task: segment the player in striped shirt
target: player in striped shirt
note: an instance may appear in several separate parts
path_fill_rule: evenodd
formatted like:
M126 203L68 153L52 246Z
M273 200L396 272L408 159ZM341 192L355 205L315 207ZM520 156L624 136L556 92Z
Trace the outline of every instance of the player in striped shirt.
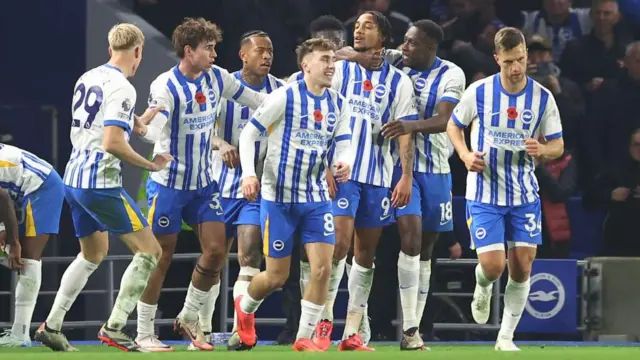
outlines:
M195 267L182 310L176 319L176 327L189 336L193 346L201 350L213 350L213 346L199 324L197 315L208 297L217 298L220 291L220 272L226 262L227 248L224 221L224 214L217 182L212 168L212 135L221 100L225 98L256 109L267 95L254 91L224 69L214 65L216 44L222 41L221 31L216 25L202 18L192 19L188 18L173 31L172 40L177 56L181 59L179 64L157 77L151 85L149 107L162 106L165 110L161 111L140 134L144 140L155 144L154 154L168 152L176 159L169 168L151 175L147 181L148 215L152 229L163 249L163 254L138 305L138 334L136 340L141 347L153 351L170 351L174 349L159 341L154 333L154 319L162 285L173 255L183 220L196 231L201 244L202 254Z
M41 283L41 254L51 234L58 234L60 216L64 199L64 185L60 177L50 164L29 152L7 144L0 144L0 191L2 202L0 210L4 215L0 220L5 224L7 238L1 245L8 245L5 249L0 248L0 263L14 270L19 270L15 295L15 310L13 327L0 335L0 347L10 347L31 346L29 331L32 317Z
M225 213L226 234L228 238L236 237L238 248L238 260L240 267L239 275L233 287L233 299L245 292L253 276L259 273L262 260L261 250L260 215L260 203L247 201L242 193L241 182L242 170L240 166L238 151L240 133L248 123L254 111L250 108L228 100L222 100L221 110L216 127L217 135L213 139L213 144L222 160L221 171L216 174L221 191L221 200ZM273 92L285 83L269 73L273 59L273 45L267 33L256 30L244 34L240 41L240 57L243 62L243 68L233 74L243 85L256 91L267 94ZM204 332L210 332L215 303L215 298L210 296L200 312L199 320ZM257 174L261 176L266 150L266 139L260 138L255 142ZM229 349L236 350L240 344L235 324L228 345Z
M327 39L311 39L304 42L297 50L298 62L305 75L303 80L288 85L275 91L256 112L240 136L240 154L243 173L242 187L245 198L256 201L260 187L254 168L255 141L266 132L268 144L262 179L261 220L263 235L263 250L266 257L266 272L262 272L254 277L245 293L236 299L235 308L238 318L238 334L244 346L253 347L256 341L254 313L267 295L284 284L289 274L291 254L295 236L300 238L310 261L313 274L301 302L301 314L298 333L293 347L294 351L325 351L310 339L321 315L328 292L329 274L326 270L330 267L335 241L335 227L325 174L332 171L339 182L346 181L349 176L353 153L350 146L349 108L345 98L329 88L335 70L333 45ZM335 148L335 158L327 170L327 155L332 142Z
M413 133L416 146L416 155L413 167L413 192L408 206L395 209L395 214L401 241L401 250L398 261L398 271L399 289L403 312L403 338L399 347L404 350L423 349L424 345L418 330L427 299L430 279L432 250L439 233L453 231L452 212L451 178L449 164L449 141L445 132L448 121L465 88L465 75L458 66L435 55L444 36L441 27L429 19L415 22L405 35L402 51L388 50L385 54L387 61L402 69L413 81L414 94L421 120L417 121L399 121L386 124L382 129L383 135L393 139L400 135ZM393 151L395 164L393 184L397 183L402 173L398 151Z
M46 321L36 332L36 339L55 351L75 351L60 331L64 316L71 306L91 275L107 253L109 243L108 232L118 236L136 253L123 275L118 295L110 317L98 334L98 338L109 345L125 351L142 351L132 339L122 331L128 318L145 287L162 251L136 204L122 188L121 171L121 161L151 171L159 171L172 159L170 155L158 154L152 162L135 152L128 143L130 132L136 128L138 123L154 116L158 110L149 110L139 119L133 115L137 92L127 79L134 75L141 61L144 37L140 29L130 24L120 24L113 27L108 34L110 61L106 64L88 71L77 81L74 93L71 134L73 150L64 175L65 197L70 206L76 232L81 244L81 252L65 271L51 311Z
M529 277L537 245L541 243L541 212L537 181L534 174L534 160L539 157L553 159L562 155L564 146L560 119L555 100L549 90L526 76L527 52L524 36L519 30L512 28L502 28L495 36L495 58L500 68L500 73L474 83L465 91L448 124L447 132L459 156L469 171L467 179L467 220L471 234L472 248L476 249L479 260L475 273L477 282L471 307L475 321L482 324L488 321L493 282L502 275L505 264L505 252L504 241L508 243L509 276L504 295L505 306L501 326L495 348L503 351L519 351L511 340L526 304L530 288ZM472 124L471 133L471 151L466 146L463 129ZM545 139L541 144L537 139Z

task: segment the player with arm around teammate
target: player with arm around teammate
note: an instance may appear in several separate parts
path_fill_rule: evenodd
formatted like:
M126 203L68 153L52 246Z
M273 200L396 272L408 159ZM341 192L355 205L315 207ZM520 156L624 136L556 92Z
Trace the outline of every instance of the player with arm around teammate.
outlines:
M243 173L243 192L248 200L256 200L260 187L253 165L255 153L254 143L260 134L268 133L267 153L262 178L261 222L263 235L263 249L266 259L266 271L254 276L246 292L235 300L235 308L238 318L238 334L243 344L252 348L256 342L254 313L267 295L284 284L289 275L290 262L294 238L299 237L304 245L311 267L311 276L301 303L301 315L297 337L292 349L296 351L325 351L310 339L320 317L327 297L332 256L334 251L335 233L331 203L325 178L326 160L330 144L334 142L336 158L330 170L339 182L346 181L350 172L352 153L350 147L349 108L344 98L329 88L335 71L335 57L332 44L327 39L311 39L304 42L297 50L298 62L305 75L302 80L275 91L256 112L240 137L240 151Z
M188 336L193 346L201 350L210 351L214 348L200 326L198 319L200 310L211 296L214 304L220 290L220 272L226 262L227 248L223 212L218 185L212 169L212 137L221 99L226 98L256 109L266 96L252 90L224 69L214 65L216 55L215 46L222 40L221 31L216 25L202 18L195 19L187 18L173 31L172 42L180 63L155 79L150 88L150 107L161 106L165 109L156 115L147 126L142 125L138 132L146 142L155 143L154 153L168 152L177 159L169 168L151 175L147 182L147 195L151 227L163 250L163 254L138 305L138 334L136 339L140 346L151 351L173 351L171 347L159 341L154 333L154 320L161 288L173 255L183 220L194 229L201 245L202 253L194 269L183 307L174 324L174 329Z
M474 83L465 91L448 124L447 132L459 156L469 171L467 179L466 210L472 245L478 255L479 263L475 270L476 284L471 309L475 321L481 324L486 323L489 317L493 282L501 276L505 266L505 239L508 245L508 261L509 278L504 295L504 311L495 349L501 351L520 351L513 342L513 335L526 304L530 288L529 278L537 247L541 242L541 212L537 181L534 174L534 161L540 157L552 159L562 156L564 148L562 129L557 106L551 92L526 76L527 50L523 34L515 28L503 28L495 36L495 58L500 68L500 73ZM466 146L463 129L471 125L471 151ZM547 143L542 145L537 139L542 135Z
M430 281L432 252L439 233L453 230L451 180L449 164L449 141L445 132L448 121L465 88L465 75L459 67L450 62L437 57L438 46L443 40L442 28L431 20L419 20L406 32L402 52L395 50L386 50L385 59L404 71L412 79L415 100L418 108L420 121L396 121L385 124L382 128L383 135L392 139L401 135L413 133L416 149L416 155L413 167L413 191L408 205L394 210L401 241L401 250L398 261L398 277L403 316L403 338L400 345L401 350L425 349L418 330L426 304ZM399 152L393 151L395 165L393 185L397 183L402 173Z
M0 335L0 347L10 347L31 346L31 341L29 333L32 317L41 283L42 274L40 257L51 235L58 233L60 216L64 199L64 186L61 178L51 165L29 152L10 145L0 144L0 220L3 224L3 232L6 227L6 240L2 241L3 248L0 253L6 253L6 258L0 257L0 263L19 272L15 294L15 312L12 328Z
M121 161L151 171L159 171L173 159L169 154L158 154L151 162L135 152L128 142L130 133L135 125L134 106L136 102L136 91L126 78L134 75L141 62L144 36L140 29L130 24L120 24L113 27L108 35L110 59L108 63L88 71L77 81L74 93L72 126L70 134L73 150L64 174L65 197L70 206L76 234L80 241L81 252L65 271L52 308L47 319L36 332L36 339L55 351L74 351L61 331L63 319L90 276L107 254L109 245L108 232L117 235L134 253L133 259L123 274L117 298L108 321L99 331L98 338L103 342L124 351L142 351L136 343L122 331L141 294L144 290L161 254L161 248L136 204L122 187ZM138 121L143 121L154 116L160 109L146 111Z

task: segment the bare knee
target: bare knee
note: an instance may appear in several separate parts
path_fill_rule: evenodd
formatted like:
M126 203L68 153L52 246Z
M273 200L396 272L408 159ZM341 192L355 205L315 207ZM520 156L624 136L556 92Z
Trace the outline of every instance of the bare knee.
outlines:
M354 228L354 219L350 217L344 216L339 216L334 218L336 233L336 241L334 249L334 258L339 260L344 259L347 255L351 246L353 236Z
M509 255L509 275L511 279L517 282L525 282L530 276L532 268L532 264L535 257L535 248L517 247L510 250Z
M422 228L421 220L418 216L412 215L406 215L408 216L403 216L397 219L398 228L401 241L401 248L402 252L410 256L416 256L420 254L422 242Z
M220 270L224 265L226 257L226 248L225 244L216 244L210 243L207 245L202 247L202 258L210 268L214 268Z
M505 266L504 252L501 252L503 256L499 257L493 257L490 259L480 257L480 261L482 269L484 275L488 280L493 281L497 280L502 274L504 270Z
M289 270L271 270L267 269L266 273L267 277L268 285L271 290L274 290L283 287L289 276Z
M331 274L331 263L327 262L326 264L318 264L311 267L311 281L317 282L321 283L328 282Z

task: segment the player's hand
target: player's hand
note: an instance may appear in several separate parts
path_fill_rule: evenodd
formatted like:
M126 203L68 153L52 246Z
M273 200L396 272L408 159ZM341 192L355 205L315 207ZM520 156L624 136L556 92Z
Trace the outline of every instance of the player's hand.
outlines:
M450 259L454 260L460 258L462 254L462 249L460 243L456 242L455 244L449 247Z
M379 67L383 61L382 53L386 50L382 49L375 50L371 49L364 52L356 52L355 56L354 61L358 63L362 66L368 69L375 68Z
M333 174L328 168L325 172L325 176L328 187L329 195L332 200L334 200L336 196L337 190L337 184Z
M21 257L21 247L20 242L16 240L12 244L8 246L8 252L6 251L7 247L5 244L5 251L8 261L8 265L10 269L14 270L18 270L24 268L24 263Z
M527 154L533 157L538 157L543 155L543 153L544 145L539 142L538 140L531 138L527 139L525 139L525 147Z
M399 181L395 187L393 191L391 199L392 205L394 208L402 207L408 204L411 195L412 185L412 180L413 180L411 176L402 175L401 179Z
M240 160L239 155L237 148L225 142L222 146L219 147L219 153L224 163L230 168L234 168L240 164Z
M382 135L392 140L398 137L412 132L411 125L408 121L399 120L397 121L392 121L385 124L381 127Z
M152 169L148 170L154 172L164 169L166 165L170 162L174 160L173 156L169 154L157 154L152 161L153 165L154 165Z
M147 108L143 114L139 116L134 114L134 125L136 121L137 122L144 125L148 125L151 121L159 112L164 110L166 108L163 106L158 106L151 108Z
M343 162L338 162L334 165L333 165L335 172L335 178L338 182L343 183L347 181L349 179L350 175L350 166Z
M620 202L625 201L628 199L631 194L631 189L624 187L618 187L612 191L611 196L612 200Z
M244 196L247 200L251 202L256 201L260 190L260 184L256 176L250 176L242 179L242 191Z
M486 164L483 158L486 154L486 152L479 152L470 152L465 155L462 159L468 171L473 172L481 172L485 170Z

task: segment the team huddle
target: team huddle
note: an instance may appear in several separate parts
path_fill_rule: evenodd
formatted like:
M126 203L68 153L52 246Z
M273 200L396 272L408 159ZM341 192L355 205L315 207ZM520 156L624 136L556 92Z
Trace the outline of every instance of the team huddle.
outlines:
M425 308L431 273L431 254L439 233L453 230L451 179L448 161L450 142L467 168L467 217L473 248L477 251L476 286L471 307L476 323L488 322L493 282L502 275L508 255L509 277L504 296L504 313L495 348L502 351L519 351L512 339L529 294L529 276L537 245L541 243L541 213L534 167L537 161L559 157L563 151L562 130L555 100L548 90L526 76L527 49L522 32L512 28L501 29L495 37L496 56L501 72L466 87L464 74L458 66L435 55L443 38L442 28L430 20L416 21L406 34L401 51L383 49L392 29L384 15L373 11L362 14L355 23L353 46L344 46L345 31L339 20L326 15L311 23L311 37L295 50L300 70L286 83L269 74L274 52L268 34L259 30L246 33L239 42L243 68L232 74L214 64L216 44L223 40L217 26L203 19L187 19L173 31L172 43L181 62L151 83L147 111L135 115L136 91L127 78L134 76L142 58L144 35L134 24L118 24L108 33L110 62L86 72L77 82L73 93L71 139L73 150L62 178L49 164L26 151L0 143L0 213L6 229L5 265L21 271L17 286L14 326L0 337L0 346L30 345L29 328L41 281L40 257L50 234L58 234L58 220L64 200L69 204L81 251L64 273L51 312L34 337L53 351L76 351L61 331L65 314L109 250L108 233L118 236L135 255L124 273L110 317L97 334L101 341L124 351L155 352L175 350L157 338L154 323L158 300L183 221L193 228L203 251L194 269L183 308L174 321L174 329L190 339L189 350L213 351L212 318L231 238L237 240L240 271L233 289L235 316L229 350L249 350L257 344L254 315L264 299L288 280L295 240L302 244L300 323L293 350L309 352L327 351L331 345L334 302L346 268L349 294L346 323L339 351L371 351L367 304L374 274L374 255L384 227L397 222L401 243L397 272L403 319L402 350L426 350L418 329ZM121 162L151 171L145 188L150 211L146 217L122 187ZM135 152L128 142L132 135L154 145L152 161ZM135 307L138 318L135 340L122 331ZM464 129L471 125L471 149L467 148Z

